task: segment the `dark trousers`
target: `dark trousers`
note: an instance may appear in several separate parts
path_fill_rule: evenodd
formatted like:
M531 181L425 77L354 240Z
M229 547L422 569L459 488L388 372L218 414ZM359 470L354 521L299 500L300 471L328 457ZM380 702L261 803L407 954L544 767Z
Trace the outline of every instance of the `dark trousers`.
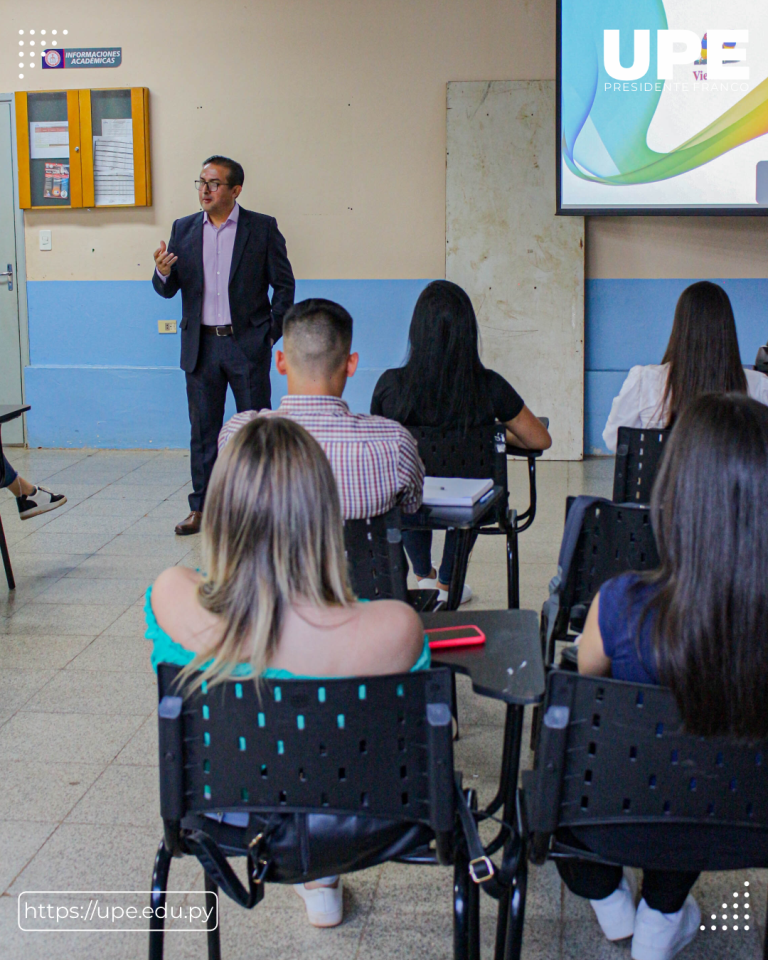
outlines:
M0 474L0 489L10 486L16 479L18 475L3 453L3 473Z
M622 868L578 859L555 859L556 866L564 883L575 895L594 900L604 899L619 887L623 874ZM667 870L644 870L643 874L642 895L650 908L665 913L674 913L681 909L691 889L700 873L696 872ZM583 847L577 836L570 831L563 831L562 839L570 845Z
M419 578L429 577L432 567L431 553L432 537L432 530L408 530L409 515L403 515L402 541L415 575ZM450 584L456 552L457 542L457 534L455 530L446 530L442 559L438 571L438 579L441 583Z
M231 387L238 412L269 408L271 401L270 369L271 351L265 348L264 360L254 364L237 344L233 336L221 337L201 331L198 361L194 372L186 374L187 395L191 428L191 471L193 491L189 496L190 511L202 511L207 488L216 458L218 434L223 424L227 385Z

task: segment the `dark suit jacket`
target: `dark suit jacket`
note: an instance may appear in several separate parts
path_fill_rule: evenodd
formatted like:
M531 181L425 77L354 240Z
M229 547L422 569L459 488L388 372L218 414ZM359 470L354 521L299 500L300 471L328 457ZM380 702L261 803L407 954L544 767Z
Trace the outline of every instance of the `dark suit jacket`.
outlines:
M285 240L278 228L275 218L241 208L236 231L229 282L229 300L234 339L252 362L266 361L271 355L269 340L277 341L282 333L282 319L294 300L295 282L287 253ZM168 249L178 257L165 284L154 271L152 280L155 290L164 298L172 298L180 289L182 296L181 344L181 368L188 372L194 371L198 358L203 296L203 212L176 220L173 224ZM271 305L268 296L268 286L274 288Z

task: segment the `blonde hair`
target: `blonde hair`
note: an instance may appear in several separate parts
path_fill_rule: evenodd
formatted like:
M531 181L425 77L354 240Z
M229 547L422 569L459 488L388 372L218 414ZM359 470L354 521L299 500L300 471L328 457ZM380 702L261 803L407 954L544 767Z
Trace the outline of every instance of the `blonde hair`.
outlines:
M225 629L212 651L196 657L181 674L182 682L198 672L189 689L226 680L240 663L248 661L256 677L263 672L277 648L287 609L298 599L317 607L348 606L355 601L348 579L339 497L332 470L320 446L300 424L282 417L258 417L241 429L220 455L213 470L203 514L202 529L204 578L197 589L200 606L222 618Z

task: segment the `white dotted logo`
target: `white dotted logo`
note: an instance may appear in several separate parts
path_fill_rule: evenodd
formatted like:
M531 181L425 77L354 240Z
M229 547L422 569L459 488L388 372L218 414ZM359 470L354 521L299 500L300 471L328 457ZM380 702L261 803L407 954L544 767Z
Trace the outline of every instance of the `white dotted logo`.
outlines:
M55 50L48 50L45 54L45 61L47 65L52 68L58 67L61 62L61 54Z
M734 911L731 915L733 921L745 921L740 927L739 923L734 923L730 929L737 931L741 929L748 932L750 928L748 921L750 921L749 904L750 893L747 889L743 893L743 901L741 906L739 902L739 892L734 891L733 896L733 901L731 909ZM716 931L718 927L717 921L719 916L715 913L711 913L710 921L714 921L709 930ZM721 916L721 921L728 921L729 917L728 913L723 912ZM726 912L729 908L727 903L722 903L721 909ZM727 923L722 923L722 930L726 932L729 928ZM706 930L706 924L702 923L700 926L700 931ZM749 882L744 880L744 887L749 888Z

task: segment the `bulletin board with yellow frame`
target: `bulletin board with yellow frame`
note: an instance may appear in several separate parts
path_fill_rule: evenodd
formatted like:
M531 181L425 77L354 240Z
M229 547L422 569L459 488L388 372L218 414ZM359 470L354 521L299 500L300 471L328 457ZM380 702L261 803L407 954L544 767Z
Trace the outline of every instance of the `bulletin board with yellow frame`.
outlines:
M149 92L147 88L114 88L59 91L19 92L15 94L20 207L24 209L149 206L152 202L149 145Z

